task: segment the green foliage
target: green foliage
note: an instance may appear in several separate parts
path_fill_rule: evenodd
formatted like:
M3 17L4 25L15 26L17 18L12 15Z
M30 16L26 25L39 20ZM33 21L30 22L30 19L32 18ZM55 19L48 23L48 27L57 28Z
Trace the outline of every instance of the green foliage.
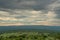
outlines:
M0 40L60 40L60 33L46 33L34 32L14 32L10 33L6 33L0 34Z

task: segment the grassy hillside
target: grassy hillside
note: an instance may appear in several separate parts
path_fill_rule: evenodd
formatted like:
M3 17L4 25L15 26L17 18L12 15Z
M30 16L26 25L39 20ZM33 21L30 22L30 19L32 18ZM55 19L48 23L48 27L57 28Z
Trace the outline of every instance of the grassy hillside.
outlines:
M0 34L0 40L60 40L60 33L55 33L51 32L53 33L48 33L36 32L12 32L10 33L6 33Z

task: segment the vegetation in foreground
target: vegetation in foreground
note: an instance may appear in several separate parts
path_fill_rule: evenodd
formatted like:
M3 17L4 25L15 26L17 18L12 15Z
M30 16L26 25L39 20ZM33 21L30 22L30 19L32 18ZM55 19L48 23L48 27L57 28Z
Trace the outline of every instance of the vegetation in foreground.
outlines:
M35 32L13 32L9 33L6 33L0 34L0 40L60 40L60 33L47 33Z

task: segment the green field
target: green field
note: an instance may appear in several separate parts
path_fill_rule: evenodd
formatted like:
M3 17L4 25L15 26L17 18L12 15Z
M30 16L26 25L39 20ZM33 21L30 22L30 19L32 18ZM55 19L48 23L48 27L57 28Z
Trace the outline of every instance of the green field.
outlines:
M0 34L0 40L60 40L60 33L57 33L51 32L52 33L48 32L43 33L41 32L13 32L7 33L8 32Z

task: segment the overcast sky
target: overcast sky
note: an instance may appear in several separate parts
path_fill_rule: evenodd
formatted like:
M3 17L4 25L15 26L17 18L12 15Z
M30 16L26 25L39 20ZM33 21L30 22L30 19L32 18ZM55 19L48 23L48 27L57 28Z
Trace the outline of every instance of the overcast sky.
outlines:
M60 23L60 0L0 0L0 26L5 25L3 26L8 25L50 25L48 26L53 25L53 26L58 25L59 27Z

